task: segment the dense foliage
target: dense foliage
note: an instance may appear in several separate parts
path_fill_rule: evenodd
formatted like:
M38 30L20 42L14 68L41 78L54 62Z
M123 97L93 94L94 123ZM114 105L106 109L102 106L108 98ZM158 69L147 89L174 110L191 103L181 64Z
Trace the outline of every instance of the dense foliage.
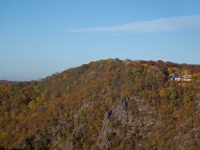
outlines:
M99 140L98 136L101 130L105 113L109 111L113 104L117 103L122 98L134 95L146 102L159 121L164 123L166 128L158 128L155 132L156 134L151 137L145 138L145 143L141 149L175 149L176 145L181 145L181 140L175 143L173 139L182 129L180 125L187 121L187 125L184 129L184 132L200 127L200 115L196 114L198 107L194 104L198 99L197 95L200 91L200 65L176 64L177 63L158 61L137 61L113 59L108 59L89 63L76 68L72 68L62 72L47 77L39 81L21 82L0 82L0 147L7 149L19 148L21 143L31 136L39 137L29 141L22 147L25 149L51 149L55 148L66 149L68 142L72 145L74 149L107 149L98 145ZM112 144L110 149L139 149L136 143L144 138L133 135L128 138L120 138L121 135L117 135L110 133L108 136ZM192 81L188 82L180 82L168 80L167 76L173 72L192 75ZM190 149L196 149L200 148L200 132L199 130L195 141L191 141ZM114 120L111 126L120 127L126 132L131 129ZM137 114L134 103L130 111ZM191 116L193 118L188 120Z

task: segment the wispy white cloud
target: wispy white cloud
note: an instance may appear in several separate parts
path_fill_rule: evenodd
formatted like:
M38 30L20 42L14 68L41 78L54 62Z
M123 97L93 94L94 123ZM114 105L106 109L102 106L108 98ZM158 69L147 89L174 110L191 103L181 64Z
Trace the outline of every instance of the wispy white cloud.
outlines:
M81 32L85 33L102 32L127 32L142 33L161 32L169 32L181 30L192 29L199 27L200 27L200 15L195 15L193 16L182 16L178 17L162 18L150 21L135 22L122 25L118 26L108 27L103 27L87 28L70 30L67 32Z

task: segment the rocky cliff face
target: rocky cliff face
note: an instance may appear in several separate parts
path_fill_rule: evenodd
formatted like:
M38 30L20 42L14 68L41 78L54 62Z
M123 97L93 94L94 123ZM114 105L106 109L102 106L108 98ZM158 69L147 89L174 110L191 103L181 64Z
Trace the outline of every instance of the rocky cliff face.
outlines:
M199 104L200 94L195 95L200 89L200 65L176 64L177 63L164 62L160 60L156 62L150 61L137 61L113 59L109 59L89 63L75 68L71 68L60 73L49 76L39 81L23 82L1 82L0 87L0 149L55 149L80 150L119 149L126 150L130 149L143 150L171 150L175 149L186 150L190 149L195 150L200 148L200 117ZM182 72L180 71L195 73L192 82L178 82L166 79L170 72Z
M160 135L159 131L163 131L167 129L171 128L170 125L166 125L164 122L160 121L159 116L154 113L145 101L141 100L136 97L127 97L121 100L120 100L115 104L112 107L108 112L104 114L103 125L99 134L97 144L101 149L115 149L116 142L120 142L124 141L129 142L132 148L137 149L154 149L154 146L156 146L156 141L153 143L156 136ZM199 122L196 119L197 116L200 115L200 94L197 94L197 99L195 103L197 108L195 112L188 118L183 122L176 127L176 131L174 133L173 144L168 147L169 149L173 149L186 150L190 149L192 150L197 148L190 145L194 145L199 142L200 130L200 125L192 125ZM145 145L146 141L151 141L151 145ZM178 145L175 143L179 143ZM123 149L122 147L119 149Z
M173 139L174 144L175 142L176 147L177 150L197 149L195 147L191 147L191 145L194 145L199 142L200 134L200 125L197 119L197 118L200 114L200 94L199 92L196 96L196 99L195 103L196 107L196 111L188 118L178 126L177 134L176 135ZM177 143L182 143L180 144L176 144Z
M118 101L114 104L111 107L104 115L102 122L102 126L98 136L95 144L98 149L131 149L136 149L140 150L145 149L157 149L157 144L156 139L162 138L162 133L159 132L167 130L173 131L172 142L168 147L168 149L185 150L192 150L197 148L190 145L196 145L199 141L200 131L200 125L195 125L199 122L195 119L200 113L200 94L197 94L197 98L195 102L196 107L196 111L182 123L177 125L174 130L170 130L173 127L161 120L158 115L145 101L138 98L136 96L126 97ZM57 149L57 148L69 150L76 149L75 142L82 139L80 139L86 131L85 123L83 122L74 130L70 133L66 140L65 145L61 145L61 137L57 136L51 137L52 134L57 134L58 131L62 130L61 128L49 127L46 131L47 133L44 137L44 133L39 133L30 137L28 137L20 144L16 145L16 149L18 149L29 146L34 145L42 141L47 144L51 142L51 149ZM91 102L87 102L85 98L79 103L77 111L74 115L75 119L81 112L86 110L94 104ZM70 126L66 122L64 118L59 118L59 122L66 126ZM167 138L165 142L168 142Z
M126 97L121 100L120 100L114 105L112 107L104 116L103 125L101 131L99 135L100 142L96 142L99 146L107 149L114 148L114 144L112 143L114 139L116 137L121 140L124 139L130 140L131 139L132 140L128 142L131 142L133 147L138 148L143 146L143 140L151 137L154 133L151 131L157 128L164 127L164 124L161 122L159 122L158 117L153 113L148 105L144 101L139 99L135 97Z

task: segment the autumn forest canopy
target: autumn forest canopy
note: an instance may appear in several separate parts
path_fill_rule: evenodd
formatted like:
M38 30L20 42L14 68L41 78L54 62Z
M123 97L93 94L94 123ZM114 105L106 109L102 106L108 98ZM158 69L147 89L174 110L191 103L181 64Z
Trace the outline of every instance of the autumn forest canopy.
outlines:
M137 60L139 61L112 59L107 59L84 64L79 67L71 68L60 73L53 74L39 81L19 82L8 82L4 81L0 82L0 149L64 149L68 150L72 149L77 150L119 149L156 150L173 150L175 149L196 150L200 149L200 65L185 64L181 64L170 62L165 62L161 60L155 61L151 61ZM169 80L168 76L172 73L177 73L183 75L191 75L191 81L181 81Z

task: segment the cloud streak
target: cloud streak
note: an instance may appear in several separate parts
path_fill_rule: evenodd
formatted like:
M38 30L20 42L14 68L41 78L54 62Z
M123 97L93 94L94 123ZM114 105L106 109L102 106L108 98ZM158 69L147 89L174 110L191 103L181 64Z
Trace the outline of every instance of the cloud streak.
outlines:
M122 25L118 26L108 27L87 28L81 29L77 29L69 30L68 32L87 33L106 32L124 32L143 33L162 32L169 32L182 30L193 29L199 27L200 27L200 15L196 15L194 16L184 16L178 17L162 18L150 21L135 22Z

